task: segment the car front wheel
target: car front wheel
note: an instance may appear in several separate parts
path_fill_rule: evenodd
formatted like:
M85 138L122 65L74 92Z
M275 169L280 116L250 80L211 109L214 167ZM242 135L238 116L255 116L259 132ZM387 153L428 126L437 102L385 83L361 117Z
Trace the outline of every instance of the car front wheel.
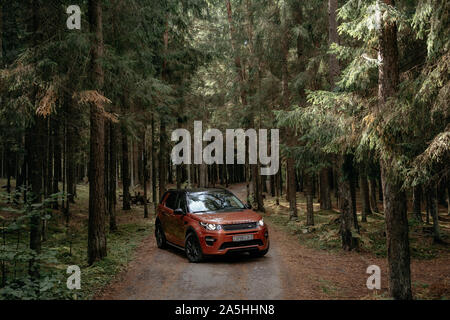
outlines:
M269 245L266 249L262 250L254 251L250 252L250 256L253 257L262 257L267 254L269 250Z
M201 248L199 241L197 237L194 233L189 233L186 238L185 243L185 252L187 257L190 262L197 263L202 261L204 257Z

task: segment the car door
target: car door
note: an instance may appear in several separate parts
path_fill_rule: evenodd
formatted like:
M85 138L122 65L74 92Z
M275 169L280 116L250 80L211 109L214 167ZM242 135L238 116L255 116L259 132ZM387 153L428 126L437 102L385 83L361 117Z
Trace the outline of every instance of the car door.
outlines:
M180 246L184 246L185 236L184 225L185 227L185 219L186 219L185 215L173 215L173 221L172 219L173 225L172 224L173 228L174 243ZM175 209L182 209L185 213L187 212L186 203L186 196L184 192L180 192L178 195L175 207Z
M174 219L175 215L173 214L176 204L178 193L176 192L169 192L169 194L166 198L161 208L161 213L163 218L162 225L163 223L163 228L166 238L170 242L175 243L174 232Z

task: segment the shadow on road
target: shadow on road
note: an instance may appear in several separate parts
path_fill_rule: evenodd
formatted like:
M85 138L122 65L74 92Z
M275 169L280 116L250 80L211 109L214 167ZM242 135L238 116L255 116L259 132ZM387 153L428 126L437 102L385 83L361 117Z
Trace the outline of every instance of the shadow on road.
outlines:
M247 252L234 252L224 255L206 256L204 261L201 263L224 264L242 264L251 263L257 261L262 261L267 257L256 257L252 256ZM173 247L169 245L166 249L158 249L167 251L184 259L188 262L188 261L183 250Z

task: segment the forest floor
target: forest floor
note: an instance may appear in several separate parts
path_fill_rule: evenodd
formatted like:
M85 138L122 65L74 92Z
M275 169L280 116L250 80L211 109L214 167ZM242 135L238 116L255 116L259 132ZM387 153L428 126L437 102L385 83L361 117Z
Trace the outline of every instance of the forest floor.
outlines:
M383 251L383 218L377 215L370 216L367 224L361 226L361 249L357 252L344 252L339 249L339 240L334 221L339 213L333 211L315 212L316 227L308 229L304 226L304 199L299 196L299 222L289 222L287 203L283 199L277 207L273 198L268 197L265 202L267 211L264 217L268 223L270 231L271 247L268 254L261 258L251 258L245 254L226 257L211 258L200 264L189 263L182 251L175 249L161 250L157 248L153 235L146 237L135 252L134 259L113 281L96 295L95 299L385 299L387 295L387 266ZM411 265L413 292L416 299L450 299L450 254L447 246L431 244L431 235L422 235L421 227L413 225L411 237L412 259ZM366 281L369 275L365 271L369 265L378 265L381 269L381 290L369 290L366 286ZM242 199L245 199L245 186L241 184L229 188ZM445 222L442 227L444 235L448 239L448 226Z

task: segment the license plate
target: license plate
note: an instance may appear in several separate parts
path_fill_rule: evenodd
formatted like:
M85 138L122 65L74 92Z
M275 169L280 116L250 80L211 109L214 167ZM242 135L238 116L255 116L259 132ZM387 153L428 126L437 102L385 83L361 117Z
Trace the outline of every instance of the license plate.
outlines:
M253 235L251 234L247 234L249 235L239 235L233 236L233 242L237 242L244 241L253 240Z

